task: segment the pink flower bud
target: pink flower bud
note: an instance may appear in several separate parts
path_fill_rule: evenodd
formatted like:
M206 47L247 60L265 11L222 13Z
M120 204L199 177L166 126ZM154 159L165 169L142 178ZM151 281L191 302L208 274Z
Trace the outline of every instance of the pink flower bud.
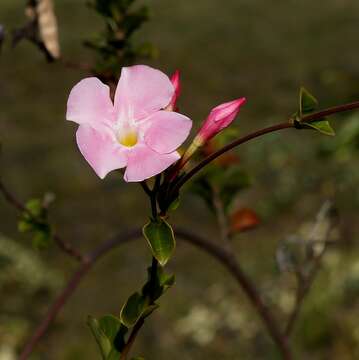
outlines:
M236 117L241 107L247 100L243 97L220 105L212 109L206 120L205 120L190 146L188 148L182 158L178 166L179 169L183 167L197 150L211 139L222 130L230 125Z
M180 71L178 70L177 69L170 79L175 90L172 98L169 104L166 108L167 111L177 111L177 109L176 104L181 92L180 75Z
M198 146L201 146L211 139L222 130L230 125L236 117L242 105L246 102L246 98L241 98L222 104L216 107L212 110L200 129L195 138L193 142Z

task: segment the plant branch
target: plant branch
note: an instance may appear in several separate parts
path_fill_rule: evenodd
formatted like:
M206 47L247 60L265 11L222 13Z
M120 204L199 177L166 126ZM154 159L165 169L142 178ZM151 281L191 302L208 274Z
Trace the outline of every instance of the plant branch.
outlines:
M304 272L300 268L295 271L297 282L296 300L292 311L289 316L285 329L285 333L289 338L292 333L297 319L300 313L303 303L311 288L321 267L323 257L327 250L329 244L334 244L330 242L329 236L334 226L334 221L337 220L337 213L336 213L332 203L327 201L325 202L317 216L317 220L313 228L311 242L314 244L316 240L315 235L322 225L323 218L329 219L329 224L321 241L320 242L323 247L319 253L312 258L311 265L308 270Z
M120 360L126 360L131 349L140 330L144 324L145 322L145 317L142 316L136 323L132 330L124 348L121 353ZM152 257L152 262L150 271L151 273L152 285L148 295L150 304L151 305L155 304L155 296L154 292L156 288L156 276L158 268L159 263L155 257Z
M127 360L127 358L132 347L132 346L134 343L138 334L145 322L145 320L142 316L135 325L130 335L125 347L122 352L120 358L120 360Z
M9 204L21 213L27 213L35 222L39 222L37 218L26 208L22 202L18 200L12 192L6 187L4 183L0 180L0 192L3 196L7 203ZM64 252L77 260L81 262L84 261L83 255L68 242L63 239L58 235L54 233L53 238L58 247Z
M218 261L231 273L243 290L257 311L273 340L280 350L283 359L288 360L292 359L290 351L288 347L286 336L281 333L278 325L267 306L263 301L254 285L243 271L235 258L231 252L212 242L201 236L180 228L176 228L175 232L180 238L206 252ZM58 314L79 285L84 277L100 258L108 253L114 248L118 246L141 237L142 233L140 229L136 229L122 233L101 245L91 253L85 257L86 260L74 274L67 285L50 308L45 318L35 331L33 336L26 345L19 359L20 360L26 360L32 352L34 348L43 337ZM133 337L137 337L137 330Z
M303 276L297 276L297 284L298 282L297 293L294 307L290 315L287 324L285 328L285 333L288 338L293 333L294 326L302 308L303 303L313 284L321 265L321 261L324 255L326 248L316 257L310 273L305 279Z
M45 317L26 344L18 360L27 360L37 344L43 338L50 326L61 310L78 287L85 276L97 261L104 255L114 248L125 243L136 239L141 236L141 231L138 229L125 231L104 243L93 251L86 255L84 261L73 275L63 290L49 309Z
M195 175L204 167L220 156L236 147L253 139L257 138L266 134L282 130L291 128L295 128L295 124L289 119L288 121L264 128L251 133L240 138L228 144L222 148L208 156L194 167L177 182L174 187L172 193L177 193L182 186ZM333 107L305 116L301 119L301 123L310 123L323 118L327 116L352 110L359 108L359 101L354 102L346 104Z
M283 359L288 360L292 359L291 351L290 351L287 338L285 334L282 334L280 328L267 305L265 304L260 296L258 291L250 279L244 272L232 252L223 248L215 243L193 233L182 229L177 228L175 233L186 241L205 251L219 261L230 273L236 280L248 298L262 320L270 335L273 341L277 346L281 354Z

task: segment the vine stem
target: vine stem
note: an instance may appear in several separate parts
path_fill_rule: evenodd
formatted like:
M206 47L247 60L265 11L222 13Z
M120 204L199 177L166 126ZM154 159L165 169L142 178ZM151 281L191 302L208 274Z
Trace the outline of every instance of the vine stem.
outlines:
M289 119L288 121L264 128L251 133L240 138L228 144L217 151L211 154L201 161L179 180L175 185L171 193L177 193L182 186L194 176L203 168L214 160L220 156L236 147L253 139L257 138L266 134L282 130L291 128L295 128L295 124ZM301 123L309 123L323 118L327 116L332 115L339 113L345 112L359 108L359 101L354 102L329 108L305 116L301 119Z
M97 248L86 256L84 261L73 275L63 290L52 305L50 307L45 317L34 332L31 338L29 339L20 355L19 360L24 360L28 359L38 342L42 339L57 316L58 314L79 286L82 280L87 274L96 262L104 255L114 248L120 245L135 239L141 237L142 233L140 229L133 230L125 231L123 233L109 240Z
M137 336L145 322L145 319L141 317L136 324L135 324L131 333L125 347L122 352L119 360L127 360L129 353L137 337Z
M128 355L130 352L133 345L138 334L145 322L145 318L141 317L136 323L133 328L124 348L121 353L120 358L119 360L127 360ZM155 303L155 299L153 291L154 291L156 285L153 283L157 282L155 280L159 264L156 258L152 257L151 271L152 287L149 296L150 305L156 304Z
M180 238L211 255L228 270L240 286L256 310L268 330L269 334L280 351L283 359L288 360L292 359L286 336L282 334L278 325L270 310L261 298L258 291L247 275L243 271L238 262L230 251L223 249L220 245L201 236L180 228L176 228L175 232ZM82 280L92 267L105 255L115 248L123 244L141 237L142 233L140 229L133 229L124 232L102 244L89 255L85 256L86 260L73 275L63 290L49 309L45 317L26 344L18 360L27 360L35 347L47 332L50 326L69 299L79 286ZM131 336L133 340L137 335L139 329Z
M213 201L217 219L218 220L222 241L224 245L220 252L218 248L209 249L214 257L221 256L222 262L237 280L243 290L261 317L269 333L281 352L283 359L291 359L291 353L286 334L282 334L281 331L269 309L262 299L258 290L243 270L236 258L232 243L230 243L228 222L223 203L217 188L213 187Z

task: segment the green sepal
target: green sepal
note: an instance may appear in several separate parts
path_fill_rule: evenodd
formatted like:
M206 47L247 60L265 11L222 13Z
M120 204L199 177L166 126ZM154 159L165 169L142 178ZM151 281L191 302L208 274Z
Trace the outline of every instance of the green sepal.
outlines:
M318 102L316 98L307 90L303 87L300 88L299 101L299 116L301 119L303 115L310 113L316 110L318 106Z
M123 306L121 310L120 317L121 321L125 326L129 328L134 326L138 320L139 320L146 309L146 301L145 297L140 294L136 292L129 297L126 302Z
M164 219L160 218L155 220L151 219L143 228L143 234L147 241L150 246L153 256L157 259L161 266L164 266L168 261L172 255L175 249L176 244L173 229Z

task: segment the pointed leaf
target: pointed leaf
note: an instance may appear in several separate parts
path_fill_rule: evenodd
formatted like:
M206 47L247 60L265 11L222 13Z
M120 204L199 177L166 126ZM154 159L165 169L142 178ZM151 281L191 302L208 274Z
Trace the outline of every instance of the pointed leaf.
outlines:
M174 252L175 246L175 239L173 231L171 226L163 219L160 219L156 221L152 220L147 224L143 228L143 233L150 246L153 255L159 262L163 267L168 261Z
M103 332L112 343L115 339L121 326L121 323L119 319L111 315L106 315L101 318L98 320L101 329Z
M157 271L154 275L151 268L148 268L148 280L144 286L143 285L142 292L143 296L147 296L151 297L153 301L154 301L161 297L168 288L174 284L175 278L174 274L169 274L165 273L164 268L160 266L157 267ZM152 277L155 276L155 278Z
M40 199L34 198L35 199L30 199L26 204L25 206L28 211L35 217L39 217L43 214L43 210L42 203ZM26 215L28 215L27 212Z
M314 111L318 106L318 102L316 98L311 94L304 87L300 87L300 94L299 113L301 118L303 114L306 114Z
M91 316L89 316L87 322L93 334L100 349L101 354L103 360L107 360L107 356L110 352L112 347L110 341L101 329L99 323L97 319Z
M43 229L45 230L40 230L36 231L33 237L32 241L32 245L34 249L40 250L44 250L48 248L51 242L52 238L51 230L49 229L50 230Z
M107 315L98 320L90 316L88 318L88 324L99 346L103 360L112 360L119 359L120 351L125 344L124 337L128 329L121 324L120 320L115 317L111 315Z
M159 308L159 305L158 304L155 304L147 306L142 314L143 319L144 318L147 317L152 314L155 310Z
M335 136L335 132L328 121L326 120L319 120L319 121L304 123L308 126L326 135L331 136Z
M34 229L34 225L29 220L25 219L18 221L18 231L22 233L28 232Z
M168 274L164 272L163 272L159 275L160 279L160 284L163 288L163 292L165 291L175 283L175 275L173 274Z
M124 305L121 311L120 315L121 321L125 326L130 327L134 326L139 319L143 313L145 309L145 300L143 296L136 292L130 296Z

